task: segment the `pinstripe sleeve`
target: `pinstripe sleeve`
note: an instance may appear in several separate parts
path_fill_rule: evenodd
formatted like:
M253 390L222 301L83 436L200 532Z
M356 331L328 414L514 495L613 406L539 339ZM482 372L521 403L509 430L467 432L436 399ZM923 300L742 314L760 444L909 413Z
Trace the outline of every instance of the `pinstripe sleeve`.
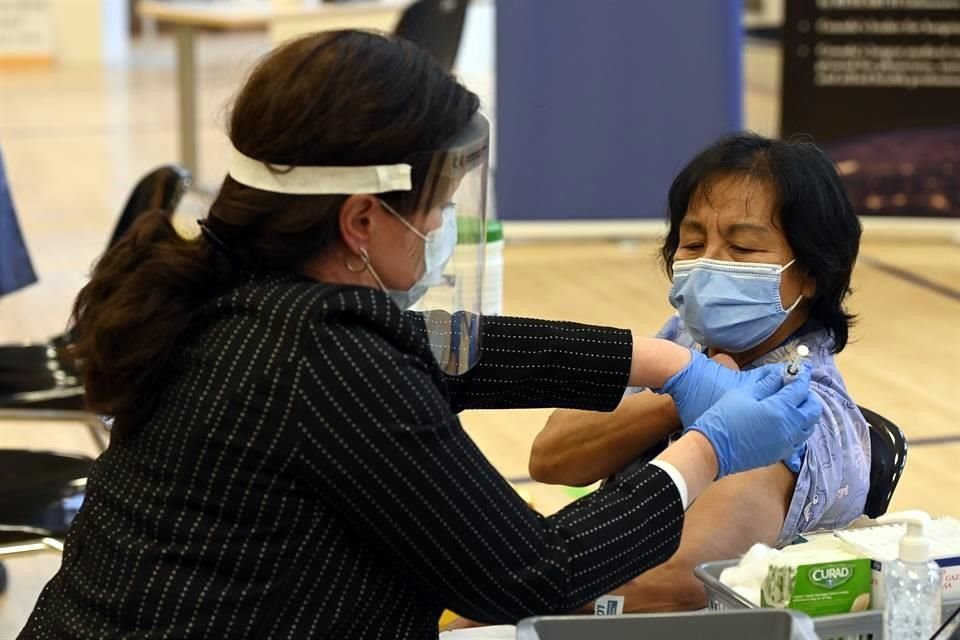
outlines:
M483 317L481 321L481 362L464 376L447 378L451 404L455 412L467 409L528 408L554 407L600 411L612 411L621 400L629 378L632 354L632 335L626 330L573 323L506 317Z
M300 362L295 385L300 399L295 420L302 434L301 463L322 496L379 555L438 604L480 621L509 624L529 615L571 611L669 557L678 546L683 517L679 493L667 473L652 466L638 470L547 519L528 508L466 435L425 364L420 365L373 332L327 323L312 327L312 347Z

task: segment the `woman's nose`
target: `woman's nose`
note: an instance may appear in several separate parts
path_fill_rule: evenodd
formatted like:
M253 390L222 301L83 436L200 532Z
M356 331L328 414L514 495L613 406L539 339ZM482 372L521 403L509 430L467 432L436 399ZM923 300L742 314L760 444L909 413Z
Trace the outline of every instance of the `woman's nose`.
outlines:
M707 245L704 250L702 257L707 259L729 261L730 259L730 253L724 246L712 245Z

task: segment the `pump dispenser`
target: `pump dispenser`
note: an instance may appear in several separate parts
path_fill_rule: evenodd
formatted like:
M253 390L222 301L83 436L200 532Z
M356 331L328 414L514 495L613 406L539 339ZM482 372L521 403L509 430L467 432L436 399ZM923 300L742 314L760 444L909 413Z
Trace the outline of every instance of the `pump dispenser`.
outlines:
M939 627L941 610L941 574L939 566L929 559L930 545L924 534L924 528L930 521L929 515L921 511L905 511L880 517L876 520L882 524L906 523L907 531L900 541L898 559L888 563L884 567L886 594L884 610L884 639L889 640L928 640Z

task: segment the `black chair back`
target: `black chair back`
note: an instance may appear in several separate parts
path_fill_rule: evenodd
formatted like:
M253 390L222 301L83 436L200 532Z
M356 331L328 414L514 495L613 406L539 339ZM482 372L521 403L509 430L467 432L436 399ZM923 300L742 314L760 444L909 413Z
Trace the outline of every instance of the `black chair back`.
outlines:
M59 453L28 450L0 449L0 518L0 524L10 527L29 527L47 530L56 536L64 536L82 499L93 461L90 457Z
M108 248L113 246L126 232L143 213L154 210L161 210L173 213L183 194L192 181L191 174L184 167L174 164L169 164L157 168L144 176L137 184L131 193L109 240Z
M869 425L872 451L871 455L870 486L864 510L865 515L871 518L878 517L886 512L905 466L907 454L907 442L902 430L889 420L869 409L859 407Z
M395 36L411 41L430 53L441 66L448 71L452 69L457 55L462 35L466 12L470 0L419 0L408 7L401 17L394 31Z

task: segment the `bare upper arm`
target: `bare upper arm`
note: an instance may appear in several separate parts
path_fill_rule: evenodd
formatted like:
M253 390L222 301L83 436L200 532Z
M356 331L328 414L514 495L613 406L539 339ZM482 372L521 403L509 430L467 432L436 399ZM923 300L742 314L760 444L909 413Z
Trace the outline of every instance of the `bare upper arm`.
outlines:
M791 501L797 477L782 464L778 464L725 477L706 489L687 511L680 546L676 558L691 567L703 562L732 558L745 552L754 544L760 542L773 546L777 541Z

